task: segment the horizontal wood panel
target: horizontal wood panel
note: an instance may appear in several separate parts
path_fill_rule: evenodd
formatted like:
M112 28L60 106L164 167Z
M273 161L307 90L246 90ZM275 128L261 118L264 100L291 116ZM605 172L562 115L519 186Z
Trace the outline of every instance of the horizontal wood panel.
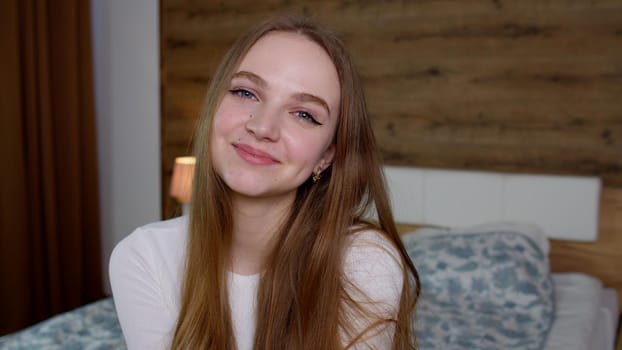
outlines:
M237 1L223 3L207 2L164 1L164 32L162 57L165 64L164 119L190 123L198 113L206 87L220 58L233 40L252 23L276 12L305 11L342 32L361 72L378 139L386 159L391 163L459 168L464 167L494 170L514 168L521 171L603 175L607 185L622 185L622 145L622 107L618 100L622 93L622 5L615 1L559 1L494 2L480 1L362 2L319 1L308 7L301 2L270 1L258 3ZM168 146L183 150L187 142L189 126L172 133L163 146L164 160L169 163ZM173 129L179 130L178 124L166 122Z
M616 0L590 1L560 0L532 1L419 1L415 2L317 1L311 6L302 1L275 0L256 2L241 0L223 2L174 0L162 0L162 78L163 84L162 135L163 188L167 189L173 157L189 153L192 133L208 84L220 59L236 37L254 23L275 13L292 12L306 13L341 32L361 73L375 130L385 160L392 164L537 173L601 175L606 186L622 186L622 11L622 3Z

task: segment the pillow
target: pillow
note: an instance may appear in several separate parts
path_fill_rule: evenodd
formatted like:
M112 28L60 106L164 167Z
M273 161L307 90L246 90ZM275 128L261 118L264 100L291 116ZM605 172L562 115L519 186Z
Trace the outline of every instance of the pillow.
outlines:
M491 222L479 225L463 228L465 227L459 227L423 226L418 227L413 225L409 226L416 228L412 230L412 232L417 231L418 237L432 235L436 235L444 233L451 234L465 234L482 233L494 231L508 231L517 232L526 236L535 244L536 244L547 258L550 251L550 243L541 228L535 224L523 222L498 221L500 222ZM409 231L403 234L411 233Z
M415 327L420 350L444 349L543 349L555 315L554 291L547 256L541 247L542 241L536 243L532 238L510 226L482 229L462 229L458 231L425 228L402 236L406 249L418 270L421 283L421 294L415 316Z

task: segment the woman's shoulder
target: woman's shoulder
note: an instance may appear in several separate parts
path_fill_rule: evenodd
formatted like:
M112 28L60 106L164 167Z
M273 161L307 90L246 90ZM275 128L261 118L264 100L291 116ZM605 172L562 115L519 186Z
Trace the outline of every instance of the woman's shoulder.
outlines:
M181 283L183 271L188 218L183 217L154 223L139 227L117 244L110 258L109 275L117 313L129 348L164 348L164 344L169 344L171 329L174 329L176 318L179 312Z
M345 311L352 329L350 334L355 335L361 333L370 332L376 336L364 336L361 341L361 347L370 348L390 348L393 338L393 332L391 327L387 328L381 320L396 320L399 311L404 279L404 269L398 249L388 236L379 230L371 228L360 228L353 231L348 237L349 241L346 250L344 260L344 270L345 288L348 294L348 299L353 301L358 307L346 306Z
M382 260L387 259L400 261L399 253L393 242L388 237L385 233L374 227L369 227L357 226L351 229L351 233L348 236L346 246L346 256L352 255L359 258L377 258Z
M165 246L176 245L181 241L185 241L187 235L188 221L188 216L183 216L167 220L150 223L137 228L129 235L120 241L116 247L133 246L138 245L143 248L147 245L152 245Z
M168 220L148 224L137 228L133 232L118 243L113 250L111 257L111 268L118 262L127 263L131 262L138 263L142 265L165 264L174 267L182 263L185 250L188 228L188 218L184 216Z
M344 260L344 273L347 278L356 285L365 289L374 294L372 289L377 289L387 291L387 287L393 290L391 294L397 295L401 294L403 278L403 263L397 248L393 242L382 232L373 228L356 228L348 237Z

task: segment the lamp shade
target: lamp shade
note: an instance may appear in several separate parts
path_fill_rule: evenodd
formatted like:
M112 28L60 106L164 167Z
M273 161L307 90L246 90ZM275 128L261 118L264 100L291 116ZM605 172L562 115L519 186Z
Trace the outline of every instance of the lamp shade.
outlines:
M195 162L196 162L195 157L177 157L174 164L170 190L170 195L175 198L181 203L189 203L191 198L192 185Z

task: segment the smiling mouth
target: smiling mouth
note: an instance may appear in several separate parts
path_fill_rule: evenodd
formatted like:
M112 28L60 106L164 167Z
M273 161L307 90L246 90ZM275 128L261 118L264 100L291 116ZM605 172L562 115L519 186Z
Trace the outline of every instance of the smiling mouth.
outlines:
M270 165L279 163L279 161L275 159L269 154L254 148L248 145L242 144L233 144L234 149L235 149L237 154L244 160L249 163L255 165Z

